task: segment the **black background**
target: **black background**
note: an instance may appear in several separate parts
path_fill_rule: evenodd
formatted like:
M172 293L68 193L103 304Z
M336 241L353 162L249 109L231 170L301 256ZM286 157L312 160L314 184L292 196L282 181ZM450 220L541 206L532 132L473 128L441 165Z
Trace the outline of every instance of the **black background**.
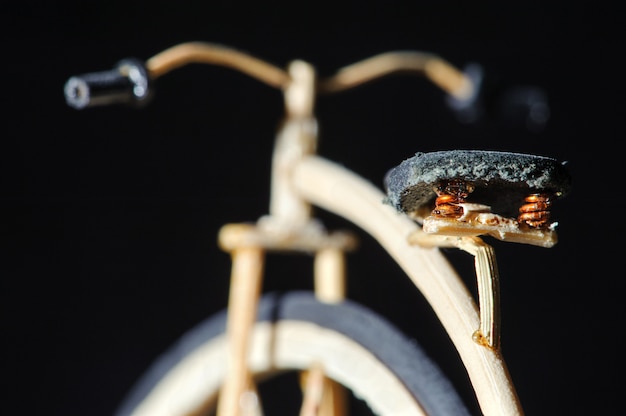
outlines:
M319 99L320 153L349 167L379 186L386 171L415 152L462 148L516 151L544 155L568 162L575 190L553 208L560 240L552 250L491 241L497 250L502 283L503 352L528 415L608 414L622 401L624 333L623 270L623 79L617 59L623 52L623 35L617 12L596 2L385 2L375 3L271 2L63 2L3 4L0 14L2 50L2 130L0 153L1 306L3 407L20 409L11 414L110 415L131 384L152 360L187 329L226 305L230 257L217 249L216 232L226 222L252 221L266 213L270 148L283 110L280 92L228 69L194 65L160 78L154 103L139 111L116 107L79 112L65 106L62 88L70 75L109 68L128 55L145 59L174 44L198 39L236 47L282 67L296 57L315 64L321 77L358 60L389 50L410 49L437 53L459 67L476 61L485 68L489 81L505 86L538 85L548 93L551 115L545 129L530 131L522 125L495 119L470 126L459 123L446 108L442 94L421 78L401 76L387 78L351 91ZM449 342L423 299L370 237L359 231L362 248L349 259L349 295L391 319L404 331L416 337L469 397ZM284 264L270 256L264 291L310 287L309 257L288 257ZM473 289L472 259L462 253L446 252ZM328 228L349 227L342 219L320 212Z

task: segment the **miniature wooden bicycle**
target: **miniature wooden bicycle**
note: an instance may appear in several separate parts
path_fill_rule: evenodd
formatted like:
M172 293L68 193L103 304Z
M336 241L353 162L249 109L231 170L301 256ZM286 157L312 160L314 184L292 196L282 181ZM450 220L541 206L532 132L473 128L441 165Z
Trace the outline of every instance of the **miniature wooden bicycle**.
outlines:
M312 205L344 217L372 235L397 262L429 302L458 351L469 376L482 412L487 415L519 415L523 412L499 349L498 275L494 251L478 236L489 235L502 240L551 247L556 241L555 224L548 219L551 203L569 190L569 177L561 164L550 158L500 152L452 151L418 154L388 172L386 194L354 173L316 155L316 123L313 104L318 93L340 91L395 71L410 71L422 74L451 95L461 106L476 98L476 81L437 56L416 52L390 52L350 65L329 78L318 80L311 64L294 60L285 71L234 49L208 43L185 43L166 50L143 63L133 59L121 61L112 71L70 77L65 88L67 103L76 108L119 102L143 103L148 99L151 83L164 73L188 63L205 63L232 67L284 91L286 116L275 141L269 214L252 224L226 224L219 233L220 246L233 256L228 312L212 318L192 331L154 365L119 410L122 415L197 415L216 411L219 416L263 414L256 385L272 375L289 370L302 370L302 415L346 415L346 388L365 401L374 413L388 415L442 414L459 415L469 413L449 382L423 352L382 318L345 298L344 253L355 247L355 236L345 232L328 232L312 215ZM264 255L267 251L297 251L314 254L315 294L261 295ZM479 304L437 247L456 247L475 256Z

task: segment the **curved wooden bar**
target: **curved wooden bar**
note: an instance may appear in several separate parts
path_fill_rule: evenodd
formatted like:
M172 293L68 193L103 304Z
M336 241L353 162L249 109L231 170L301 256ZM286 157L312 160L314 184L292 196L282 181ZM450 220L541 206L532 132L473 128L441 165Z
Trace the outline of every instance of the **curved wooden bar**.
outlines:
M408 239L409 234L422 232L416 223L390 206L383 203L384 195L378 188L345 168L317 156L309 156L300 161L294 172L294 186L302 196L315 205L344 217L354 223L373 236L398 263L429 302L457 349L470 378L482 411L486 415L522 415L523 411L506 365L500 352L480 345L472 340L473 333L479 326L479 315L477 306L472 296L456 272L437 248L425 248L409 244Z

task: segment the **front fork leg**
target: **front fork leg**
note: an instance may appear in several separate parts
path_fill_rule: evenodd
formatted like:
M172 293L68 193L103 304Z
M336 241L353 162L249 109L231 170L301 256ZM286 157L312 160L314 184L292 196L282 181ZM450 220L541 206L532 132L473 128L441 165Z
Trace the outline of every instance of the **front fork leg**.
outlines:
M323 365L319 363L303 373L301 377L301 382L303 394L303 401L299 416L343 416L347 414L347 393L344 387L325 375ZM320 302L333 303L341 302L345 297L346 288L345 283L345 254L342 249L334 247L327 247L318 249L315 255L314 276L315 291L316 297Z
M225 381L219 395L217 416L260 416L262 412L258 397L248 367L248 356L251 330L256 319L256 311L260 292L264 263L264 253L262 249L257 247L245 247L232 250L232 270L226 333L229 345L228 352L228 369Z

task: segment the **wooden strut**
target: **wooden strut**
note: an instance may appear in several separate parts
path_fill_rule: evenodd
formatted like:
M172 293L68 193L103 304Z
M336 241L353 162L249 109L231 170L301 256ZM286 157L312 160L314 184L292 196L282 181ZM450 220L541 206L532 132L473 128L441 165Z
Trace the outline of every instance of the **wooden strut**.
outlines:
M474 256L477 282L480 323L478 329L472 334L472 339L480 345L496 350L500 347L500 303L499 274L494 249L477 236L451 236L427 234L421 231L410 234L408 238L409 244L415 244L425 248L434 247L454 247L462 250Z
M342 416L347 414L347 391L340 384L325 376L323 365L320 364L303 373L302 381L303 399L300 416ZM337 303L345 299L346 291L345 262L345 254L343 250L333 247L323 248L316 252L314 267L314 283L316 298L322 302Z
M481 345L494 349L498 349L500 345L500 302L499 275L495 258L495 252L493 248L478 237L462 237L453 239L454 244L460 249L467 252L475 257L475 267L477 278L480 320L480 327L473 335L473 340Z
M325 376L323 366L321 364L313 366L310 370L302 373L301 382L303 393L303 402L299 416L339 416L347 414L347 396L346 391L340 384L336 383Z
M228 354L228 361L229 369L219 397L217 412L218 416L257 416L262 414L260 405L251 378L247 363L250 333L256 318L256 312L260 292L264 261L264 251L259 247L243 247L235 250L231 253L233 262L230 287L228 317L226 329L229 343ZM244 400L245 397L257 399Z

